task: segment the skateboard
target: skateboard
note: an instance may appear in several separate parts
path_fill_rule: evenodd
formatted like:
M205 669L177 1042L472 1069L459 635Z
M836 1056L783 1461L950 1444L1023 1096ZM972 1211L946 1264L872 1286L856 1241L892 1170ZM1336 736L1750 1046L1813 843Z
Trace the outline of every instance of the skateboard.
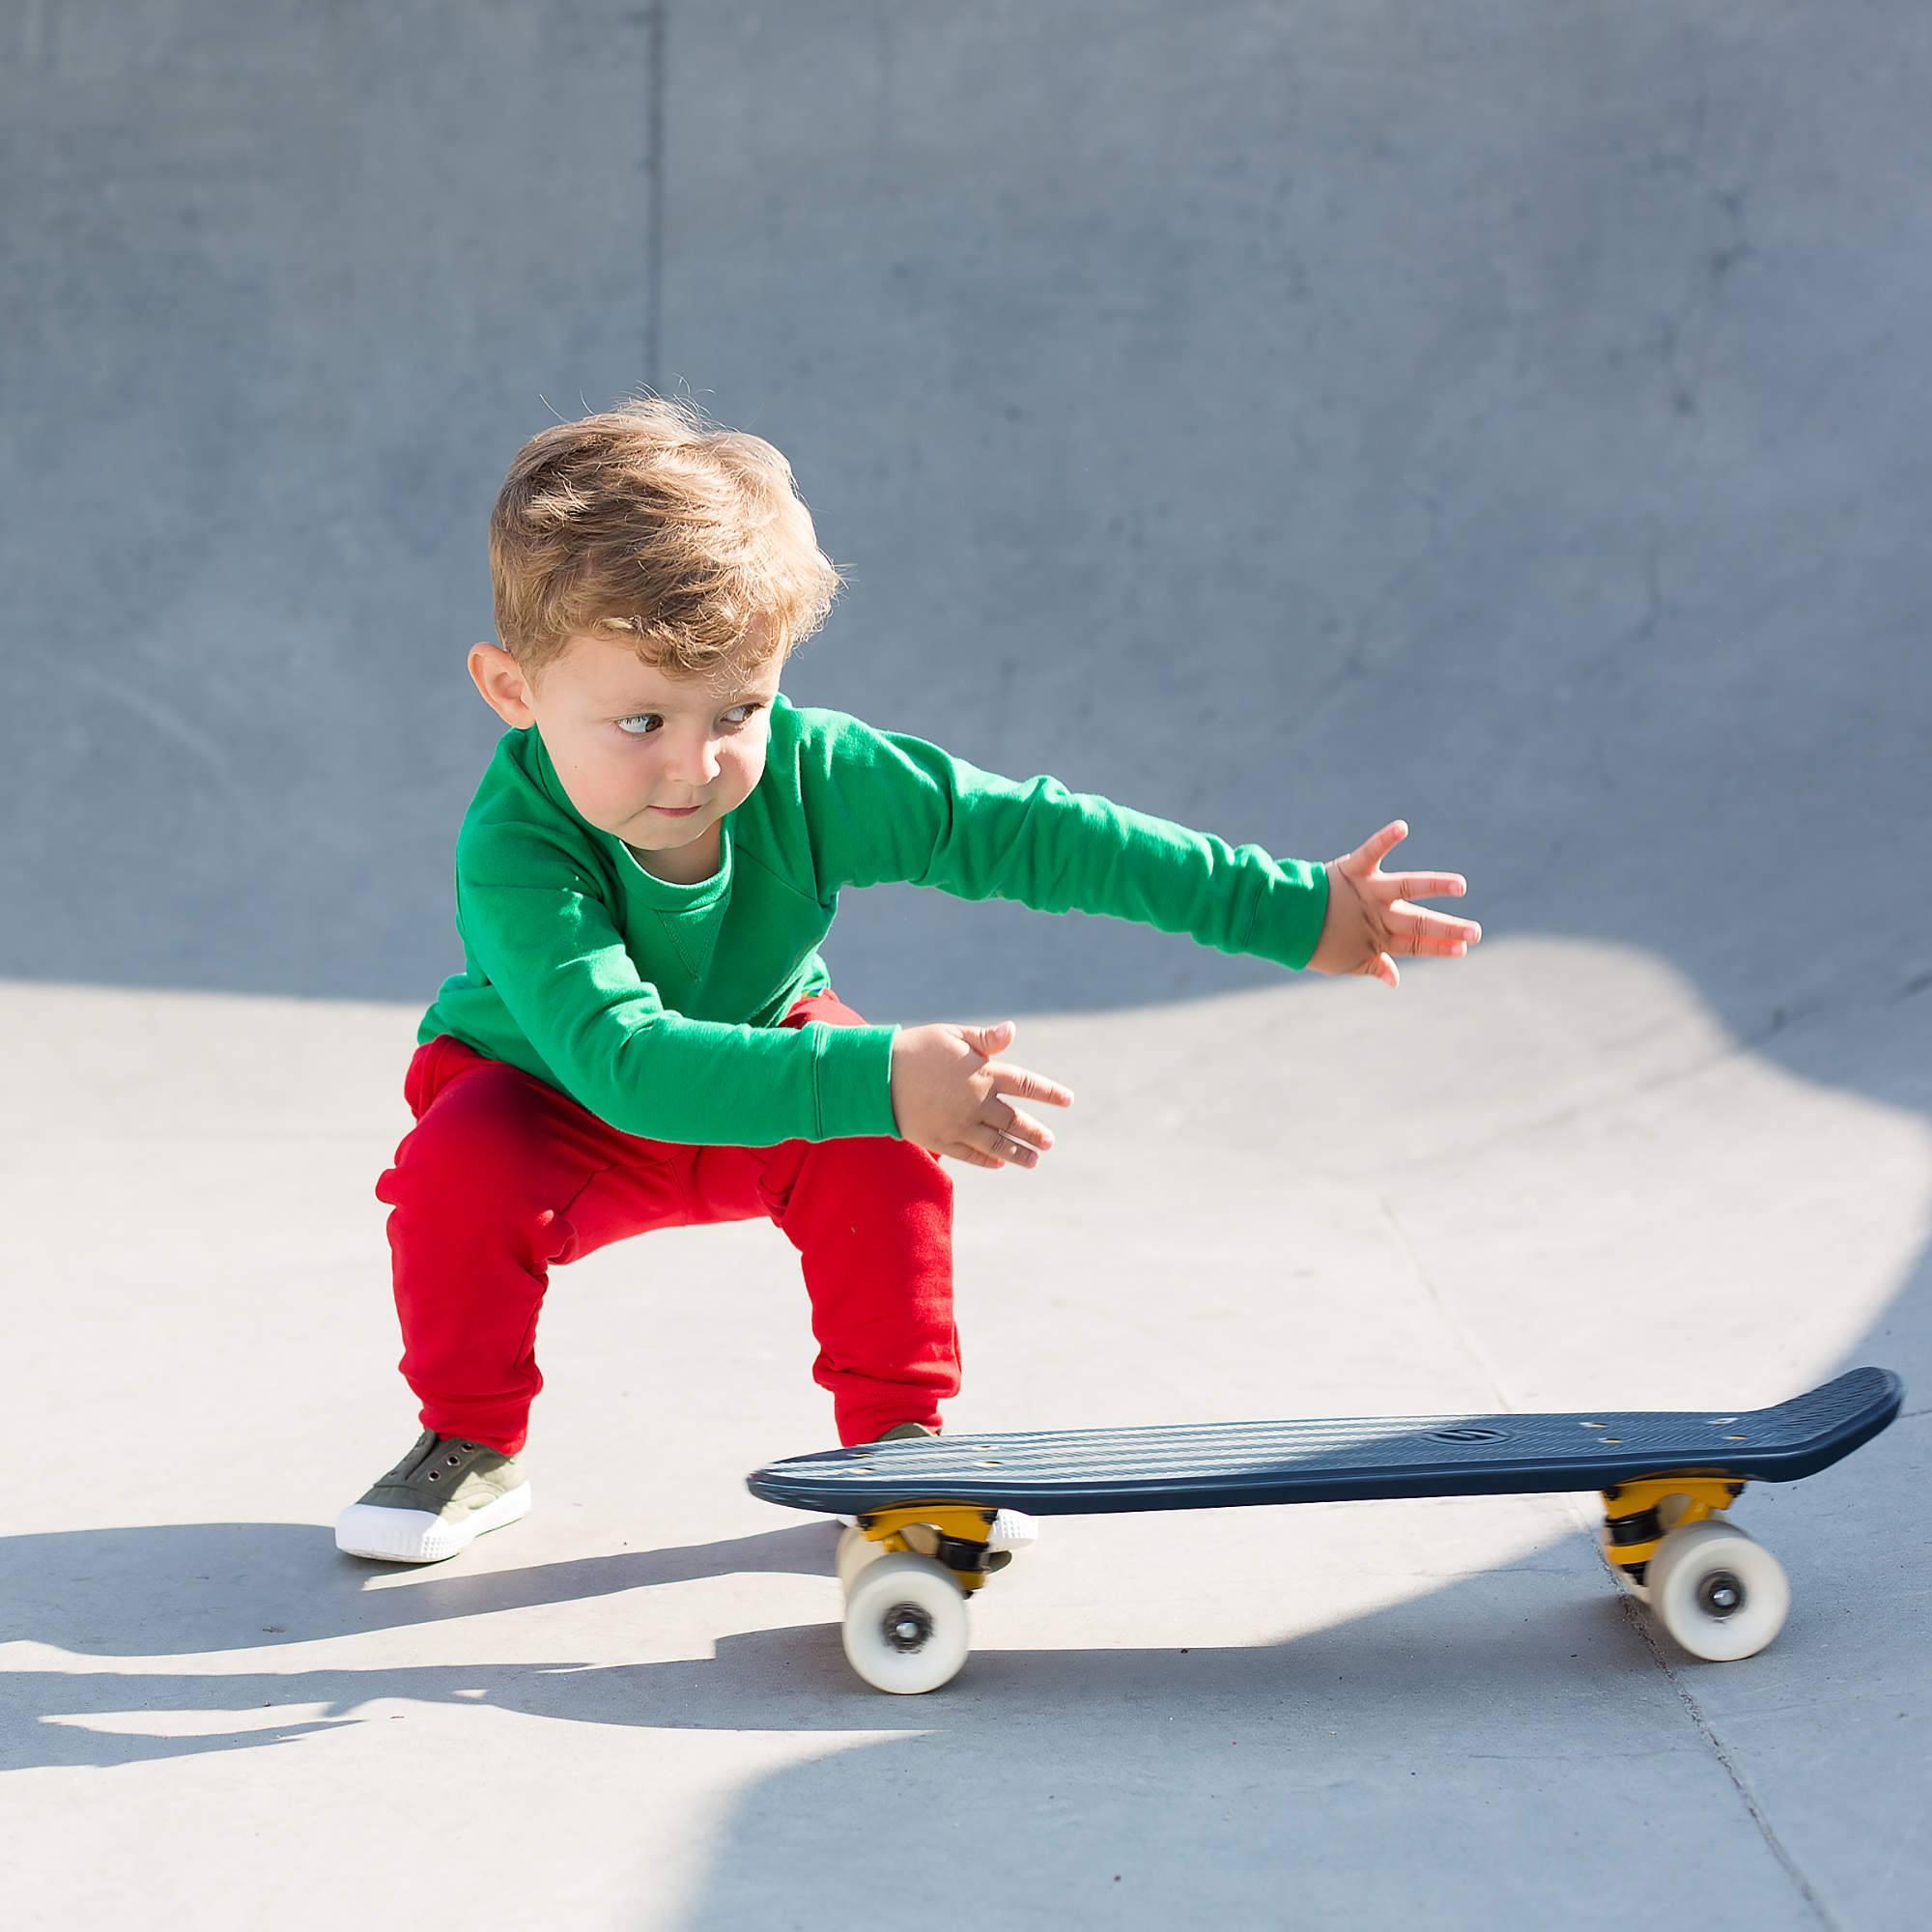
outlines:
M969 1655L966 1602L1011 1554L994 1547L1001 1509L1051 1516L1422 1497L1601 1491L1605 1506L1604 1553L1614 1574L1686 1651L1704 1661L1735 1661L1761 1651L1783 1627L1791 1593L1782 1566L1726 1515L1749 1481L1795 1481L1832 1465L1886 1428L1900 1411L1903 1384L1891 1372L1865 1366L1775 1406L1734 1414L1662 1411L1376 1417L952 1435L873 1444L781 1460L747 1478L753 1494L786 1506L852 1518L838 1548L845 1655L858 1675L876 1690L908 1695L949 1683Z

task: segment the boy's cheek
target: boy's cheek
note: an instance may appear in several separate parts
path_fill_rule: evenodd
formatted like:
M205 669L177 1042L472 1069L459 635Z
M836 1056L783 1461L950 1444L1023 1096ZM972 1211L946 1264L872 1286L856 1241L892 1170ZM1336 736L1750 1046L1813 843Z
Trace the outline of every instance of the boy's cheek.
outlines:
M747 760L742 781L744 791L748 797L761 780L767 763L768 744L761 744L756 750L755 753Z

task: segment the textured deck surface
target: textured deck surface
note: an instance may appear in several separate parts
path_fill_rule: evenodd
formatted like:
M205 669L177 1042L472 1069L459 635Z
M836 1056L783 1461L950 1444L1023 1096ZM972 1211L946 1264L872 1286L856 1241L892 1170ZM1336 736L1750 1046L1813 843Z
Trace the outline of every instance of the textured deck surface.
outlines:
M773 1464L747 1479L753 1493L780 1504L836 1512L951 1497L1024 1507L1044 1514L1592 1489L1649 1473L1693 1467L1760 1480L1792 1480L1830 1465L1887 1426L1901 1406L1902 1385L1889 1371L1857 1369L1782 1404L1744 1413L1667 1411L1334 1418L988 1435L894 1442L820 1453Z

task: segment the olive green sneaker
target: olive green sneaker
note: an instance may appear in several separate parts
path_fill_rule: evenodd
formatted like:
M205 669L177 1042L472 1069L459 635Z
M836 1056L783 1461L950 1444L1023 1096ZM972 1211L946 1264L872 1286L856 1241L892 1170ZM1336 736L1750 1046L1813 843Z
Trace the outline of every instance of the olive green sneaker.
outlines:
M425 1431L401 1462L340 1514L336 1528L336 1545L345 1553L395 1562L434 1563L457 1554L481 1534L519 1520L530 1507L530 1489L520 1460L480 1444Z

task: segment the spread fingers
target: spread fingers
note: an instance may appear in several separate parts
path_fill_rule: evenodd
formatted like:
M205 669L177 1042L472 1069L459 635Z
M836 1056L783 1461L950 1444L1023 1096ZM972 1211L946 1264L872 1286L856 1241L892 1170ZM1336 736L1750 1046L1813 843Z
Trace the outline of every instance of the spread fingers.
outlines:
M990 1062L981 1070L990 1081L994 1092L1063 1107L1073 1104L1074 1096L1070 1089L1044 1077L1003 1062Z
M1009 1107L1001 1107L999 1111L1005 1118L994 1117L981 1122L986 1147L1003 1160L1030 1167L1037 1165L1041 1154L1053 1147L1053 1135L1039 1122Z

